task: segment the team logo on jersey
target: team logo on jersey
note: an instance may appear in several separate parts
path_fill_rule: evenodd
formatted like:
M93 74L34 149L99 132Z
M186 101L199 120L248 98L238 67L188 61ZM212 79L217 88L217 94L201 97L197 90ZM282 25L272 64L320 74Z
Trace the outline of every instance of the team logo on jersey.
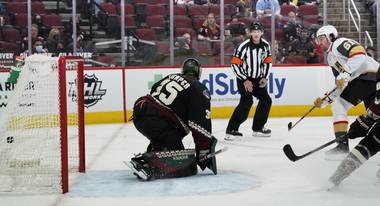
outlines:
M95 75L96 74L89 75L85 74L84 77L84 103L86 108L88 108L98 103L106 93L107 89L102 89L102 81L99 80ZM77 80L73 81L75 82L69 82L70 88L68 96L73 99L72 100L73 102L77 102L77 93L76 89L77 85Z

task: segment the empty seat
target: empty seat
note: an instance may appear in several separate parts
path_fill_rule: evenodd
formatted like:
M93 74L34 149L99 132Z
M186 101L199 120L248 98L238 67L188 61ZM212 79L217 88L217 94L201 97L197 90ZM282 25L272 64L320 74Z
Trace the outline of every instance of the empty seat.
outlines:
M187 15L187 8L185 6L179 5L174 5L173 10L174 15Z
M162 5L147 5L146 9L147 11L147 15L166 15L167 12L166 11L165 7Z
M318 6L316 5L301 5L299 8L299 12L301 16L310 15L318 15Z
M303 21L303 26L307 28L308 28L312 25L314 24L318 24L319 22L319 17L315 15L306 15L302 17Z
M43 3L39 1L34 1L36 2L32 2L31 5L31 10L33 14L46 14L46 12L45 7Z
M156 46L157 54L166 56L170 54L170 42L168 41L156 41Z
M103 12L108 15L115 15L117 14L116 7L115 5L111 3L106 3L104 2L99 5L100 7L101 12Z
M19 44L15 43L0 41L0 50L1 52L12 53L19 54L20 52L20 48Z
M238 19L240 20L238 21L242 22L248 26L252 23L255 19L251 17L243 17Z
M204 16L208 15L209 11L209 7L208 6L196 5L195 4L188 7L188 14L191 16Z
M26 6L27 5L23 2L9 2L7 5L8 12L11 13L15 14L18 13L27 13Z
M22 37L21 39L21 35L19 31L20 30L18 30L14 28L3 28L2 31L2 35L3 39L7 41L7 42L16 43L21 43Z
M139 39L151 41L156 41L157 39L157 37L153 29L147 28L143 28L139 29L136 29L136 34Z
M286 64L306 64L306 60L304 56L298 55L294 56L286 56L284 62Z
M42 22L43 26L49 27L56 26L62 26L62 24L61 17L55 14L47 14L42 16Z
M213 55L213 52L211 48L211 43L208 41L193 41L193 44L192 44L195 51L198 55L205 56Z
M133 16L131 16L127 15L126 17L125 15L125 28L128 29L135 28L137 27ZM116 18L116 24L117 26L121 25L121 18L122 17L118 16Z
M152 28L165 28L166 26L166 22L164 16L160 15L156 15L152 16L148 16L147 19L147 25Z
M205 18L199 17L196 18L193 18L193 28L197 30L199 30L202 26L203 22L204 24Z
M134 6L130 4L126 4L124 5L125 15L130 15L128 16L135 15ZM121 12L121 4L118 4L116 7L117 13L120 14Z
M174 27L179 28L188 28L192 27L192 21L189 17L183 16L174 16Z
M20 14L16 14L15 17L14 21L14 25L20 27L27 27L27 21L28 19L27 14L23 13L18 13Z
M234 45L233 43L229 41L225 41L224 44L224 54L227 55L232 55L234 52ZM215 54L220 54L221 44L220 42L214 42L213 45L213 49Z

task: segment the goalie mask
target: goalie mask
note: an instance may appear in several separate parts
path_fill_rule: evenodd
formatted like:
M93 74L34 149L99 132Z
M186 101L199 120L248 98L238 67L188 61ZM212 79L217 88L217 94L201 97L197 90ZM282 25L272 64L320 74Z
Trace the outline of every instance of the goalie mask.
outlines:
M185 60L182 66L182 70L181 73L186 76L193 77L199 80L201 75L202 70L201 67L200 63L195 59L191 58Z

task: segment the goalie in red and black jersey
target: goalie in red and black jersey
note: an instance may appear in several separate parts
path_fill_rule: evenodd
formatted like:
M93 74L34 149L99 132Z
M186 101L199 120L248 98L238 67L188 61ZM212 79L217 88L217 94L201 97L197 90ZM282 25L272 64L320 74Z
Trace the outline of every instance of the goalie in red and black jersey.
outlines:
M360 115L351 125L346 137L353 139L359 137L364 137L350 152L346 157L340 164L337 169L334 173L328 180L334 185L331 186L337 186L354 171L362 165L366 161L380 151L380 105L376 104L376 100L374 100L369 106L365 115ZM377 175L380 179L380 169L377 173Z
M168 75L153 85L150 94L139 98L135 103L133 113L133 122L137 130L150 140L147 152L134 156L128 165L138 177L147 180L164 178L190 176L197 174L197 163L202 170L209 168L216 174L217 170L215 157L206 158L209 154L214 153L215 146L217 141L211 134L210 101L210 94L207 88L199 82L201 71L201 66L197 60L191 58L184 61L181 73ZM191 130L195 145L195 155L193 150L185 150L182 140Z

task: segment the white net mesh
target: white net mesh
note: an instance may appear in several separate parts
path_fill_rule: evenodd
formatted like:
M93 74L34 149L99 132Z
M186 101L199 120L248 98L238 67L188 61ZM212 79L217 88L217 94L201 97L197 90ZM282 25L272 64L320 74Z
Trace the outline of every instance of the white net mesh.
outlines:
M10 191L13 192L31 192L35 193L46 192L56 192L61 191L61 147L60 140L61 136L60 125L60 114L59 106L60 102L59 91L58 59L42 55L33 55L25 59L25 65L22 69L13 94L5 111L0 116L0 192ZM68 128L69 168L78 168L78 117L76 103L68 103ZM74 62L70 64L68 75L72 78L76 77L75 67L78 63ZM76 87L71 87L71 92L75 92Z

